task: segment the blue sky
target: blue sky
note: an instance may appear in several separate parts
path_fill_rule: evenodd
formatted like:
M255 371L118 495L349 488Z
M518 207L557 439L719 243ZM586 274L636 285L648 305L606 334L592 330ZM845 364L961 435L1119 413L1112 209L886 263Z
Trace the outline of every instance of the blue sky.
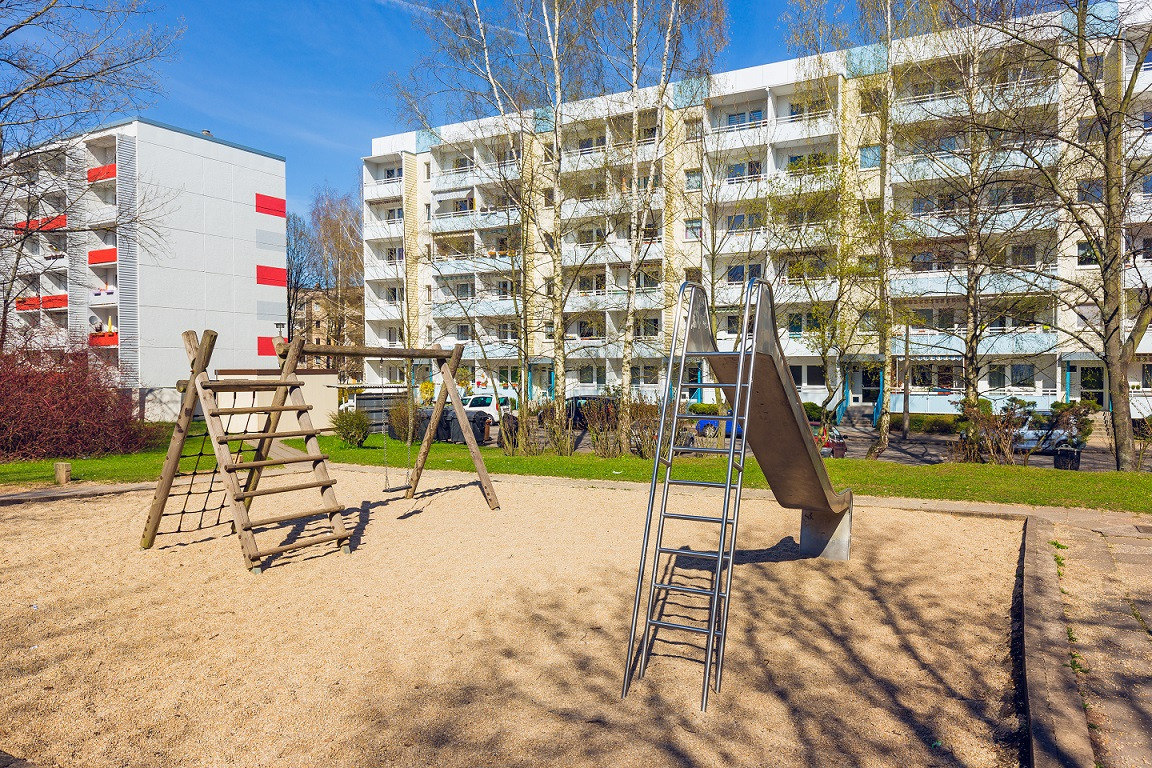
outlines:
M187 26L174 61L161 68L166 91L143 115L192 130L210 129L215 136L287 157L288 210L305 214L313 190L326 183L340 189L353 189L359 181L359 158L369 153L371 138L410 129L386 94L389 73L407 74L425 44L404 1L370 0L271 3L254 0L202 0L172 5L159 14L157 22ZM779 20L783 3L740 0L730 6L730 44L723 61L724 68L739 68L787 57Z

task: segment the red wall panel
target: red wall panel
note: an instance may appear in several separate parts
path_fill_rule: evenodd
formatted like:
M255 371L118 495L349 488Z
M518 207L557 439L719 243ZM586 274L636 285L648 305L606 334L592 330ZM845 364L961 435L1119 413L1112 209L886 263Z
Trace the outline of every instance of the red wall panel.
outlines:
M257 338L257 352L258 356L276 356L276 352L273 337L259 336Z
M281 287L287 287L287 276L286 269L270 266L256 265L256 280L257 284Z
M256 212L281 217L286 217L286 199L255 193L255 208Z

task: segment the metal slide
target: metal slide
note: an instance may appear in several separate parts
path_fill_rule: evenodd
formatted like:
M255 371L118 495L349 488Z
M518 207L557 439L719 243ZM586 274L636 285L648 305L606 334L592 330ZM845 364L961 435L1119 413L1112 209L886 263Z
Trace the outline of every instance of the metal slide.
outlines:
M704 287L686 282L679 291L667 371L668 388L662 403L657 456L653 469L622 695L627 695L633 676L643 677L652 643L662 629L706 636L701 708L706 709L710 689L720 690L734 557L746 452L750 448L780 505L801 510L800 555L848 560L850 551L852 491L834 492L817 448L777 336L771 287L764 281L754 278L748 284L740 334L731 351L720 351L712 332ZM669 512L667 501L672 485L722 489L721 507L717 515ZM702 453L723 454L728 459L723 482L682 479L675 475L675 456ZM715 527L717 547L709 550L666 547L664 540L669 522ZM731 409L727 416L700 416L681 412L684 389L712 388L722 390ZM726 447L701 448L692 444L695 421L718 420L732 436ZM713 373L713 382L684 381L687 370L706 361ZM641 605L646 606L643 630L637 635ZM695 612L693 624L682 620ZM646 591L645 575L652 560ZM701 570L708 576L702 584Z

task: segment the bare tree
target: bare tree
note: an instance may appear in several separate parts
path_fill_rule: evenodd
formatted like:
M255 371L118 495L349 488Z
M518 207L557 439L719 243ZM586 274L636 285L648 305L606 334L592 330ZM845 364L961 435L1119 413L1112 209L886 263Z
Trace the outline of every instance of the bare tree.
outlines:
M947 13L959 23L975 25L990 32L999 45L1020 47L1041 67L1050 70L1059 82L1060 107L1056 120L1038 127L1013 125L1013 129L1037 131L1044 146L1057 147L1059 162L1047 164L1034 152L1040 182L1062 214L1064 241L1077 241L1081 265L1099 264L1099 274L1076 274L1073 311L1084 316L1083 307L1091 307L1088 329L1097 337L1091 348L1102 358L1107 374L1117 469L1136 470L1128 368L1152 318L1152 294L1145 270L1135 269L1133 239L1149 230L1150 217L1145 185L1152 168L1152 159L1134 137L1143 130L1147 95L1140 78L1152 52L1152 36L1139 4L1100 4L1082 0L1060 0L1042 3L1026 1L1002 4L948 2ZM995 118L1003 119L1003 110L997 108Z
M12 313L21 293L37 287L52 253L63 252L52 244L72 232L90 231L72 214L80 202L75 190L84 188L83 165L75 160L75 137L93 129L113 115L141 109L160 91L154 67L171 54L180 32L150 26L152 10L144 0L74 0L65 4L49 0L13 0L0 4L0 349L7 347L12 329ZM144 222L146 214L138 211L132 222L120 221L103 227Z
M310 208L310 221L315 250L316 286L325 299L325 318L329 338L334 344L363 344L364 322L364 274L361 205L357 197L351 193L341 193L325 185L315 192ZM362 378L362 359L338 358L338 373L343 378Z
M307 220L295 213L289 213L286 222L286 266L287 278L286 305L288 322L287 337L290 341L298 332L308 333L302 325L306 321L303 303L306 299L309 291L315 288L320 282L318 272L319 261L316 244Z

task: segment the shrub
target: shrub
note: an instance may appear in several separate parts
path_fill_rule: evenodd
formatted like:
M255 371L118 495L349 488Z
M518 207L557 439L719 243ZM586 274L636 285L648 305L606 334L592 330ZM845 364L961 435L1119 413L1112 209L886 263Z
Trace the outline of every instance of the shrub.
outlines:
M720 407L718 403L691 403L688 408L688 413L695 415L705 415L716 416L720 415Z
M823 408L818 404L810 402L804 402L803 406L806 416L809 421L821 421L823 418Z
M429 380L420 382L419 389L420 402L424 405L428 405L432 403L435 392L435 384Z
M931 434L939 434L944 435L956 433L959 417L951 414L917 414L911 416L910 427L913 431Z
M0 356L0 459L69 458L135 452L151 445L163 445L171 430L145 424L135 418L131 392L121 388L118 371L80 352L55 355L13 353Z
M389 436L395 439L407 442L409 437L409 430L413 428L410 405L407 398L398 401L388 409L387 430ZM412 436L414 440L421 440L423 435L414 432Z
M366 413L359 411L347 410L333 413L329 416L331 426L346 447L362 448L371 430L371 423Z

